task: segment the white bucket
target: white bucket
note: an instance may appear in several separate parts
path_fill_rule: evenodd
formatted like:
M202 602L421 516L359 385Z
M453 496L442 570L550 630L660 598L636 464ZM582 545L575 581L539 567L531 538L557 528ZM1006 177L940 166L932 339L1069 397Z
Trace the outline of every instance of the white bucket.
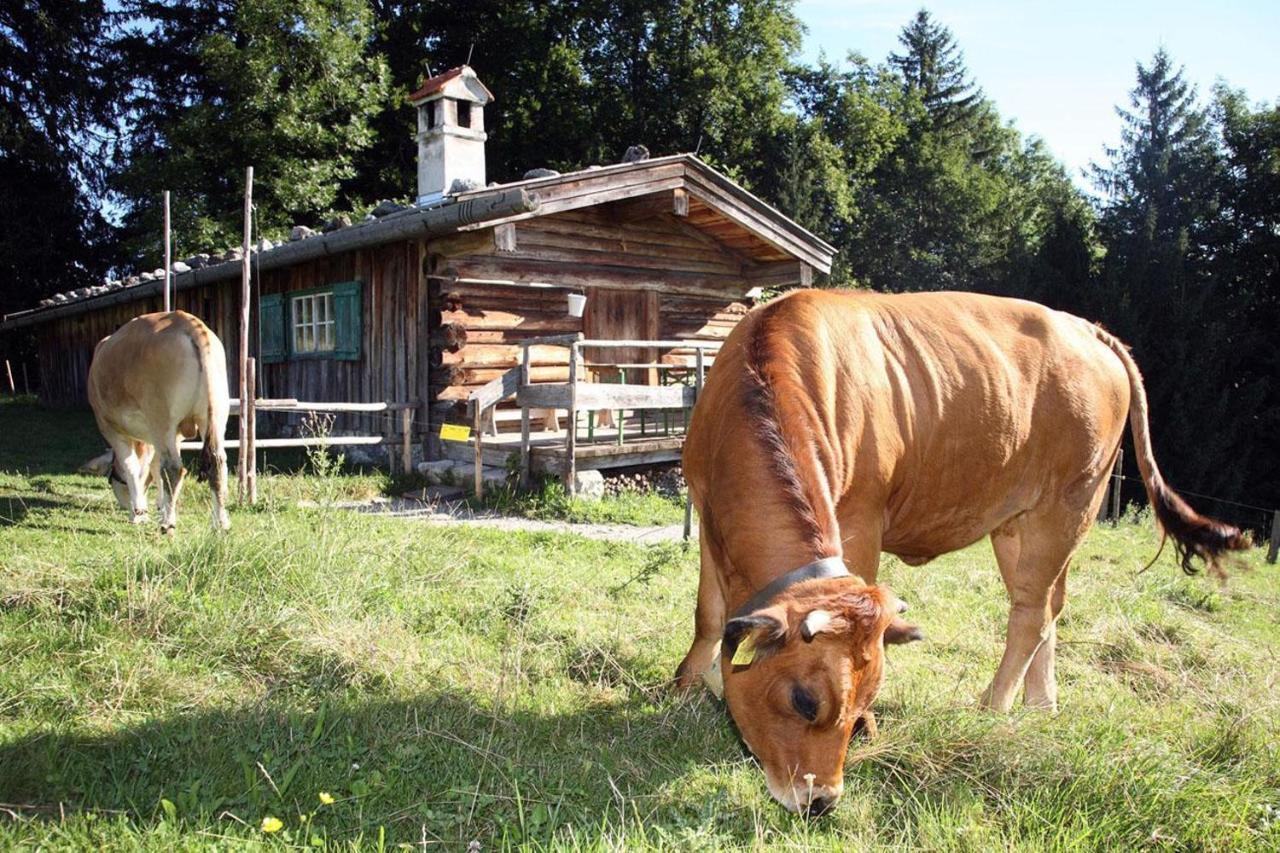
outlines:
M567 294L567 307L569 316L579 318L583 316L584 311L587 298L584 294L572 293Z

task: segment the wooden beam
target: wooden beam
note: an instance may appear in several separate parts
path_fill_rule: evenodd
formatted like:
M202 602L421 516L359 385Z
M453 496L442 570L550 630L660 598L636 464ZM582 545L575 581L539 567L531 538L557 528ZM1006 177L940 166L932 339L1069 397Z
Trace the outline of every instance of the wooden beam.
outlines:
M744 277L752 286L769 287L781 287L794 286L807 287L812 286L813 274L813 266L801 261L785 261L781 262L755 264L744 269Z
M682 186L673 190L672 195L673 206L671 211L675 216L684 217L688 217L688 193Z
M640 196L612 202L603 208L614 221L623 222L648 219L660 215L673 215L683 217L688 216L688 196L686 191L681 185Z
M497 226L493 229L493 239L494 247L499 253L516 251L517 245L516 226L512 223L505 223Z
M501 375L472 392L469 397L469 403L473 408L473 413L486 409L507 398L515 396L520 387L521 368L517 367L506 371Z

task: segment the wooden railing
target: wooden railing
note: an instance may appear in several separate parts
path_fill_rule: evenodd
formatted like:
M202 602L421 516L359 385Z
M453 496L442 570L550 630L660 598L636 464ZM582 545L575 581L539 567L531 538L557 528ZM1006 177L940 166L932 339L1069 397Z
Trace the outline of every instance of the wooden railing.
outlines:
M414 411L419 405L416 401L359 403L355 402L307 402L289 398L265 398L254 400L250 408L254 412L361 414L399 413L399 445L402 469L406 472L412 470L412 420ZM391 434L338 436L320 435L289 438L257 438L255 427L252 447L258 449L333 446L382 445L395 448L395 436ZM179 444L182 450L200 449L200 441L184 441ZM230 398L230 414L238 415L241 407L239 398ZM224 439L223 448L239 450L239 439Z
M576 334L531 338L521 342L522 354L520 366L509 370L472 393L468 398L469 414L472 424L475 464L475 494L482 496L483 429L488 413L502 401L515 398L521 410L521 480L527 485L530 477L531 459L531 409L565 409L569 418L566 432L567 486L571 494L576 473L577 417L579 411L638 409L643 410L691 410L704 384L707 363L706 352L721 347L721 342L677 340L595 340ZM618 383L602 384L583 382L583 347L604 348L665 348L693 350L695 384L659 386ZM569 374L567 383L531 383L531 348L536 346L567 346L569 350ZM619 439L622 435L622 425L618 423Z

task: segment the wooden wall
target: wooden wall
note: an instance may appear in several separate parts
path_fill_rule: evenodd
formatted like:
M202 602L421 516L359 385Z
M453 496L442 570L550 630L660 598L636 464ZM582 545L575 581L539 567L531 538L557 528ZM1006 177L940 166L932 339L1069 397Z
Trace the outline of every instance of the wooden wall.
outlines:
M85 384L95 345L136 316L162 310L163 298L158 296L134 302L112 305L74 316L59 318L37 328L38 354L41 376L41 400L49 404L64 406L87 406ZM222 341L228 354L233 397L238 386L238 366L235 362L239 316L238 279L235 288L218 283L175 293L175 307L200 317Z
M363 282L362 350L358 360L299 359L259 365L260 396L323 401L422 401L415 425L420 430L459 414L458 407L471 391L519 364L521 340L580 331L594 337L723 340L747 309L744 259L672 214L639 211L622 203L531 218L497 229L484 229L429 241L406 241L334 255L263 273L256 285L260 294L286 293L354 279ZM44 398L52 403L84 405L84 381L95 343L137 314L160 310L158 298L49 322L39 329ZM228 351L233 396L237 393L238 278L176 294L176 305L206 320ZM533 352L534 381L567 380L567 348L538 346ZM602 362L653 361L666 353L598 350L587 357ZM346 417L333 428L382 432L385 425L377 418ZM567 314L566 293L587 293L587 316L574 319Z
M281 362L259 365L260 397L290 397L307 401L390 402L417 401L426 405L426 390L422 358L425 354L425 290L420 284L421 244L417 241L406 241L324 257L262 274L261 294L286 293L352 280L362 282L362 338L359 360L347 361L322 358L287 359ZM335 428L386 432L389 425L383 417L347 416L335 423ZM422 427L421 412L415 423Z
M520 341L543 336L579 332L598 338L658 338L723 340L747 309L742 259L672 215L654 213L639 220L628 219L627 209L604 206L527 219L514 224L514 233L497 234L491 229L476 235L438 240L427 246L432 273L427 290L434 327L429 358L433 420L460 417L459 404L475 389L520 363ZM533 351L534 381L566 381L568 373L566 348L540 346ZM656 360L662 353L600 350L587 356L600 361L625 362ZM585 292L588 296L586 316L580 319L567 315L566 293Z
M255 284L258 294L285 293L353 279L362 282L362 340L359 360L301 359L259 365L259 397L293 397L310 401L356 401L360 402L426 400L425 369L420 359L426 355L425 290L420 284L421 242L407 241L317 259L284 269L266 271ZM136 315L161 310L160 296L136 302L112 306L44 324L39 330L42 395L47 402L62 405L86 405L85 381L95 344ZM222 341L227 354L231 396L238 396L239 277L175 294L175 306L203 319ZM385 432L381 417L347 416L334 423L334 429ZM271 415L276 427L297 417ZM249 351L257 352L255 315Z

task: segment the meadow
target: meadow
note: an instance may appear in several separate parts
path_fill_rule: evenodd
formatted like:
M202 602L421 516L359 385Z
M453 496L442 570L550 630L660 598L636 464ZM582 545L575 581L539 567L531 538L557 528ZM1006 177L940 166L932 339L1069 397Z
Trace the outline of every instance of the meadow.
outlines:
M880 737L852 744L843 801L822 820L796 818L773 803L719 703L708 695L676 696L667 682L690 640L697 554L677 544L645 547L567 535L517 534L439 526L334 508L332 502L391 488L380 474L277 473L264 476L259 507L233 508L230 534L209 533L207 490L189 482L176 536L127 524L102 479L73 473L102 444L87 416L0 401L0 849L192 850L233 846L405 849L925 849L929 850L1280 849L1280 584L1256 551L1225 587L1181 575L1168 550L1157 565L1139 574L1159 543L1150 521L1139 517L1094 529L1075 562L1059 634L1060 713L988 714L973 705L1001 652L1006 600L986 542L915 569L886 558L881 578L909 603L928 640L892 650L878 709ZM569 504L543 501L540 512L581 512ZM629 513L617 504L594 511L615 520Z

